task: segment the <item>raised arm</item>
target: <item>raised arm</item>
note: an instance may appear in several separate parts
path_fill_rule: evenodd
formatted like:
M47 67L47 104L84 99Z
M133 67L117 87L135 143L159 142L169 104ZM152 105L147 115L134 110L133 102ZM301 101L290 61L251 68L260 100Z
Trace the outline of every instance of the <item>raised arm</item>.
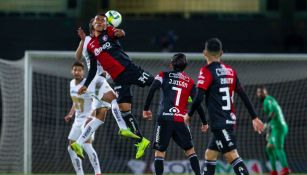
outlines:
M77 48L75 53L75 57L77 61L81 61L82 57L83 47L86 35L84 31L80 26L77 31L78 35L80 38L81 39L79 43L78 48Z
M91 82L94 78L96 74L97 70L97 61L93 55L91 54L89 55L90 61L90 67L86 80L84 84L78 91L78 95L84 94L86 92L87 88Z

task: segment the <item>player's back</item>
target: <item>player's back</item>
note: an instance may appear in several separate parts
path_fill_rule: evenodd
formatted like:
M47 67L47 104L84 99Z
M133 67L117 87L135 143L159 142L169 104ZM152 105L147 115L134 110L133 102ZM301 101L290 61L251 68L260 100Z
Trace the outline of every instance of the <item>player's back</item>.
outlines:
M233 128L236 123L236 117L234 113L233 96L236 88L237 78L235 70L228 65L220 62L212 62L212 63L202 68L198 80L198 87L206 90L206 100L205 98L207 108L209 113L209 124L212 129L225 129L223 128L229 129Z
M190 77L184 72L171 71L169 72L161 72L158 76L158 78L162 84L163 97L161 109L159 119L168 120L172 120L178 122L184 122L183 117L187 112L187 103L191 92L194 85L194 80Z

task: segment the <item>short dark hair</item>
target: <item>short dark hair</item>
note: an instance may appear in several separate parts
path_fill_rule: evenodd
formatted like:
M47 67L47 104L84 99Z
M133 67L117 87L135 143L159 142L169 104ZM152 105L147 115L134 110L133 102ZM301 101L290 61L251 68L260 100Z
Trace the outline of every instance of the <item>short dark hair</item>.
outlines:
M84 68L84 64L83 63L79 61L75 61L72 66L72 68L75 67L82 67L83 70Z
M183 71L186 67L188 63L187 60L186 55L182 53L176 53L178 54L174 54L171 60L171 64L172 64L174 70L177 71Z
M96 16L101 16L108 17L103 13L100 13L96 14Z
M208 51L213 53L222 51L222 42L217 38L212 38L208 40L207 40L205 44L205 49Z

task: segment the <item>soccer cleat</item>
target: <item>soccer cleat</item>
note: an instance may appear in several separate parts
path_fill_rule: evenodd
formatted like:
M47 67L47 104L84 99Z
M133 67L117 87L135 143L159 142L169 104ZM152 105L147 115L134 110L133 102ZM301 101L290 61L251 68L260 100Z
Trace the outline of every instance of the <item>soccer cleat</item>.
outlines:
M128 129L120 129L118 134L124 136L124 137L128 137L136 139L140 139L140 137L132 132Z
M137 147L136 159L137 159L141 158L144 154L145 153L145 149L150 145L150 141L147 139L143 137L141 142L140 142L134 145Z
M80 146L82 145L80 145L75 142L71 144L71 146L72 150L76 153L79 158L84 159L83 148Z
M281 175L289 175L291 172L291 170L287 167L283 168L281 171Z
M275 169L275 171L271 171L270 174L271 175L278 175L278 173Z

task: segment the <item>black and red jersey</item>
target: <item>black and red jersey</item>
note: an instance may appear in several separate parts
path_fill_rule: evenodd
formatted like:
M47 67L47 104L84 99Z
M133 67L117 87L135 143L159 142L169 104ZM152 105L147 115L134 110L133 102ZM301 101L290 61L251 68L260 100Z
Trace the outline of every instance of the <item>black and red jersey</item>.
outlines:
M87 49L90 55L91 59L96 58L102 66L105 71L111 76L113 80L115 80L121 72L122 73L125 69L125 67L129 66L132 62L128 55L124 52L119 42L118 38L114 36L115 28L110 26L108 26L106 30L105 30L97 37L92 37L87 46Z
M205 100L209 115L211 127L217 129L225 128L229 128L233 127L236 123L236 118L233 101L234 93L238 88L242 88L239 81L235 70L231 67L223 63L219 62L213 62L208 65L201 68L198 79L197 87L206 91L206 96Z
M171 71L169 72L162 72L157 75L152 86L156 83L155 88L161 88L163 93L162 101L160 110L159 114L159 119L167 120L171 120L177 122L184 122L183 116L187 113L187 107L188 99L193 89L195 90L194 80L190 77L184 72ZM150 102L152 98L148 98L147 99L144 110L148 110Z

